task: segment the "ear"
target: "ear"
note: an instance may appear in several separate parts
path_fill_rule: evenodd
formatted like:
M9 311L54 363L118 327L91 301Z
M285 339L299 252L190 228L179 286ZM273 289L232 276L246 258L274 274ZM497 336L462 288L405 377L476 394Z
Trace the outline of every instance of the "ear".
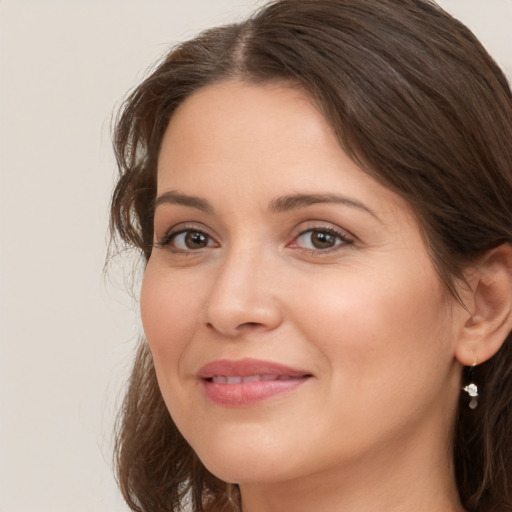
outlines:
M480 264L472 268L467 276L471 291L467 302L468 312L456 346L455 356L460 363L465 366L470 366L481 363L489 359L499 350L512 328L512 246L504 244L486 253Z

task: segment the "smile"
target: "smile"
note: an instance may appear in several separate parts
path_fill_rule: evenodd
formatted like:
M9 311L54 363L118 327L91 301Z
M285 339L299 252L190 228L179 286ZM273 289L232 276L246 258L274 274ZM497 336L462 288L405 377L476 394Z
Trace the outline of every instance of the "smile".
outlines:
M255 375L243 377L241 376L216 376L211 378L211 382L216 383L238 384L244 382L272 381L279 380L285 381L295 379L299 378L288 375L274 375L270 374L268 375Z
M215 404L225 407L249 407L283 394L290 392L300 387L312 377L311 373L272 362L249 359L239 360L240 361L222 360L214 361L201 368L198 375L207 398Z

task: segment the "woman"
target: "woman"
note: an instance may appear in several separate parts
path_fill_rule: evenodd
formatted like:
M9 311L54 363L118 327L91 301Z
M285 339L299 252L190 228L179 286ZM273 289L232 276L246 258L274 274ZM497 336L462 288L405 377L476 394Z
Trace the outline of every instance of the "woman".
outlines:
M196 510L219 511L494 511L512 510L512 376L511 372L512 284L512 96L504 75L470 32L434 4L423 0L281 0L268 5L246 22L210 30L172 50L148 78L128 97L116 126L115 146L121 175L112 202L112 227L123 241L142 250L146 266L140 301L146 339L139 348L119 428L117 454L119 483L130 507L142 511Z

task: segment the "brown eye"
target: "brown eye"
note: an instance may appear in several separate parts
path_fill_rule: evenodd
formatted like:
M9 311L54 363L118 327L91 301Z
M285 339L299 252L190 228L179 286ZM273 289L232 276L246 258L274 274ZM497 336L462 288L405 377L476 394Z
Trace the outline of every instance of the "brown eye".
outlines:
M320 249L326 249L335 246L337 242L337 238L332 234L328 232L322 231L313 231L310 236L311 243L315 248Z
M163 245L167 245L179 251L193 251L215 246L214 242L210 236L202 231L188 229L190 230L185 230L172 234L169 238Z
M294 245L304 249L319 251L332 249L343 245L350 244L351 240L339 233L331 229L312 229L302 232L297 238Z
M208 246L208 236L201 232L190 231L185 233L184 242L188 249L198 249L203 248Z

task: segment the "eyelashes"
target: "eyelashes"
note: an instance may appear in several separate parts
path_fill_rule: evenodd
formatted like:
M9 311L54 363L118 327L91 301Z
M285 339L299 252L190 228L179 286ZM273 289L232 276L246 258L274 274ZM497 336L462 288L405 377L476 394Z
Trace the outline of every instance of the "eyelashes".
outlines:
M317 228L311 228L303 231L287 246L300 248L314 252L318 251L323 252L329 252L345 245L349 245L353 243L353 239L347 236L348 235L330 227L319 227Z
M185 251L189 250L192 251L203 249L208 247L217 246L213 242L212 238L205 232L195 229L186 229L166 235L162 241L156 244L161 247L164 247L172 245L176 250Z
M286 246L293 249L302 250L310 254L324 254L332 252L354 243L354 238L345 231L340 229L336 229L331 226L315 226L303 230L290 241ZM201 229L196 226L181 226L174 228L165 234L161 240L155 243L155 248L168 248L172 253L179 254L186 254L197 253L209 249L218 248L221 246L214 237L205 230Z
M181 228L172 230L165 234L163 238L154 245L158 248L168 248L176 252L193 252L212 247L219 247L219 244L214 241L213 237L203 230L192 226L191 227L183 226Z

